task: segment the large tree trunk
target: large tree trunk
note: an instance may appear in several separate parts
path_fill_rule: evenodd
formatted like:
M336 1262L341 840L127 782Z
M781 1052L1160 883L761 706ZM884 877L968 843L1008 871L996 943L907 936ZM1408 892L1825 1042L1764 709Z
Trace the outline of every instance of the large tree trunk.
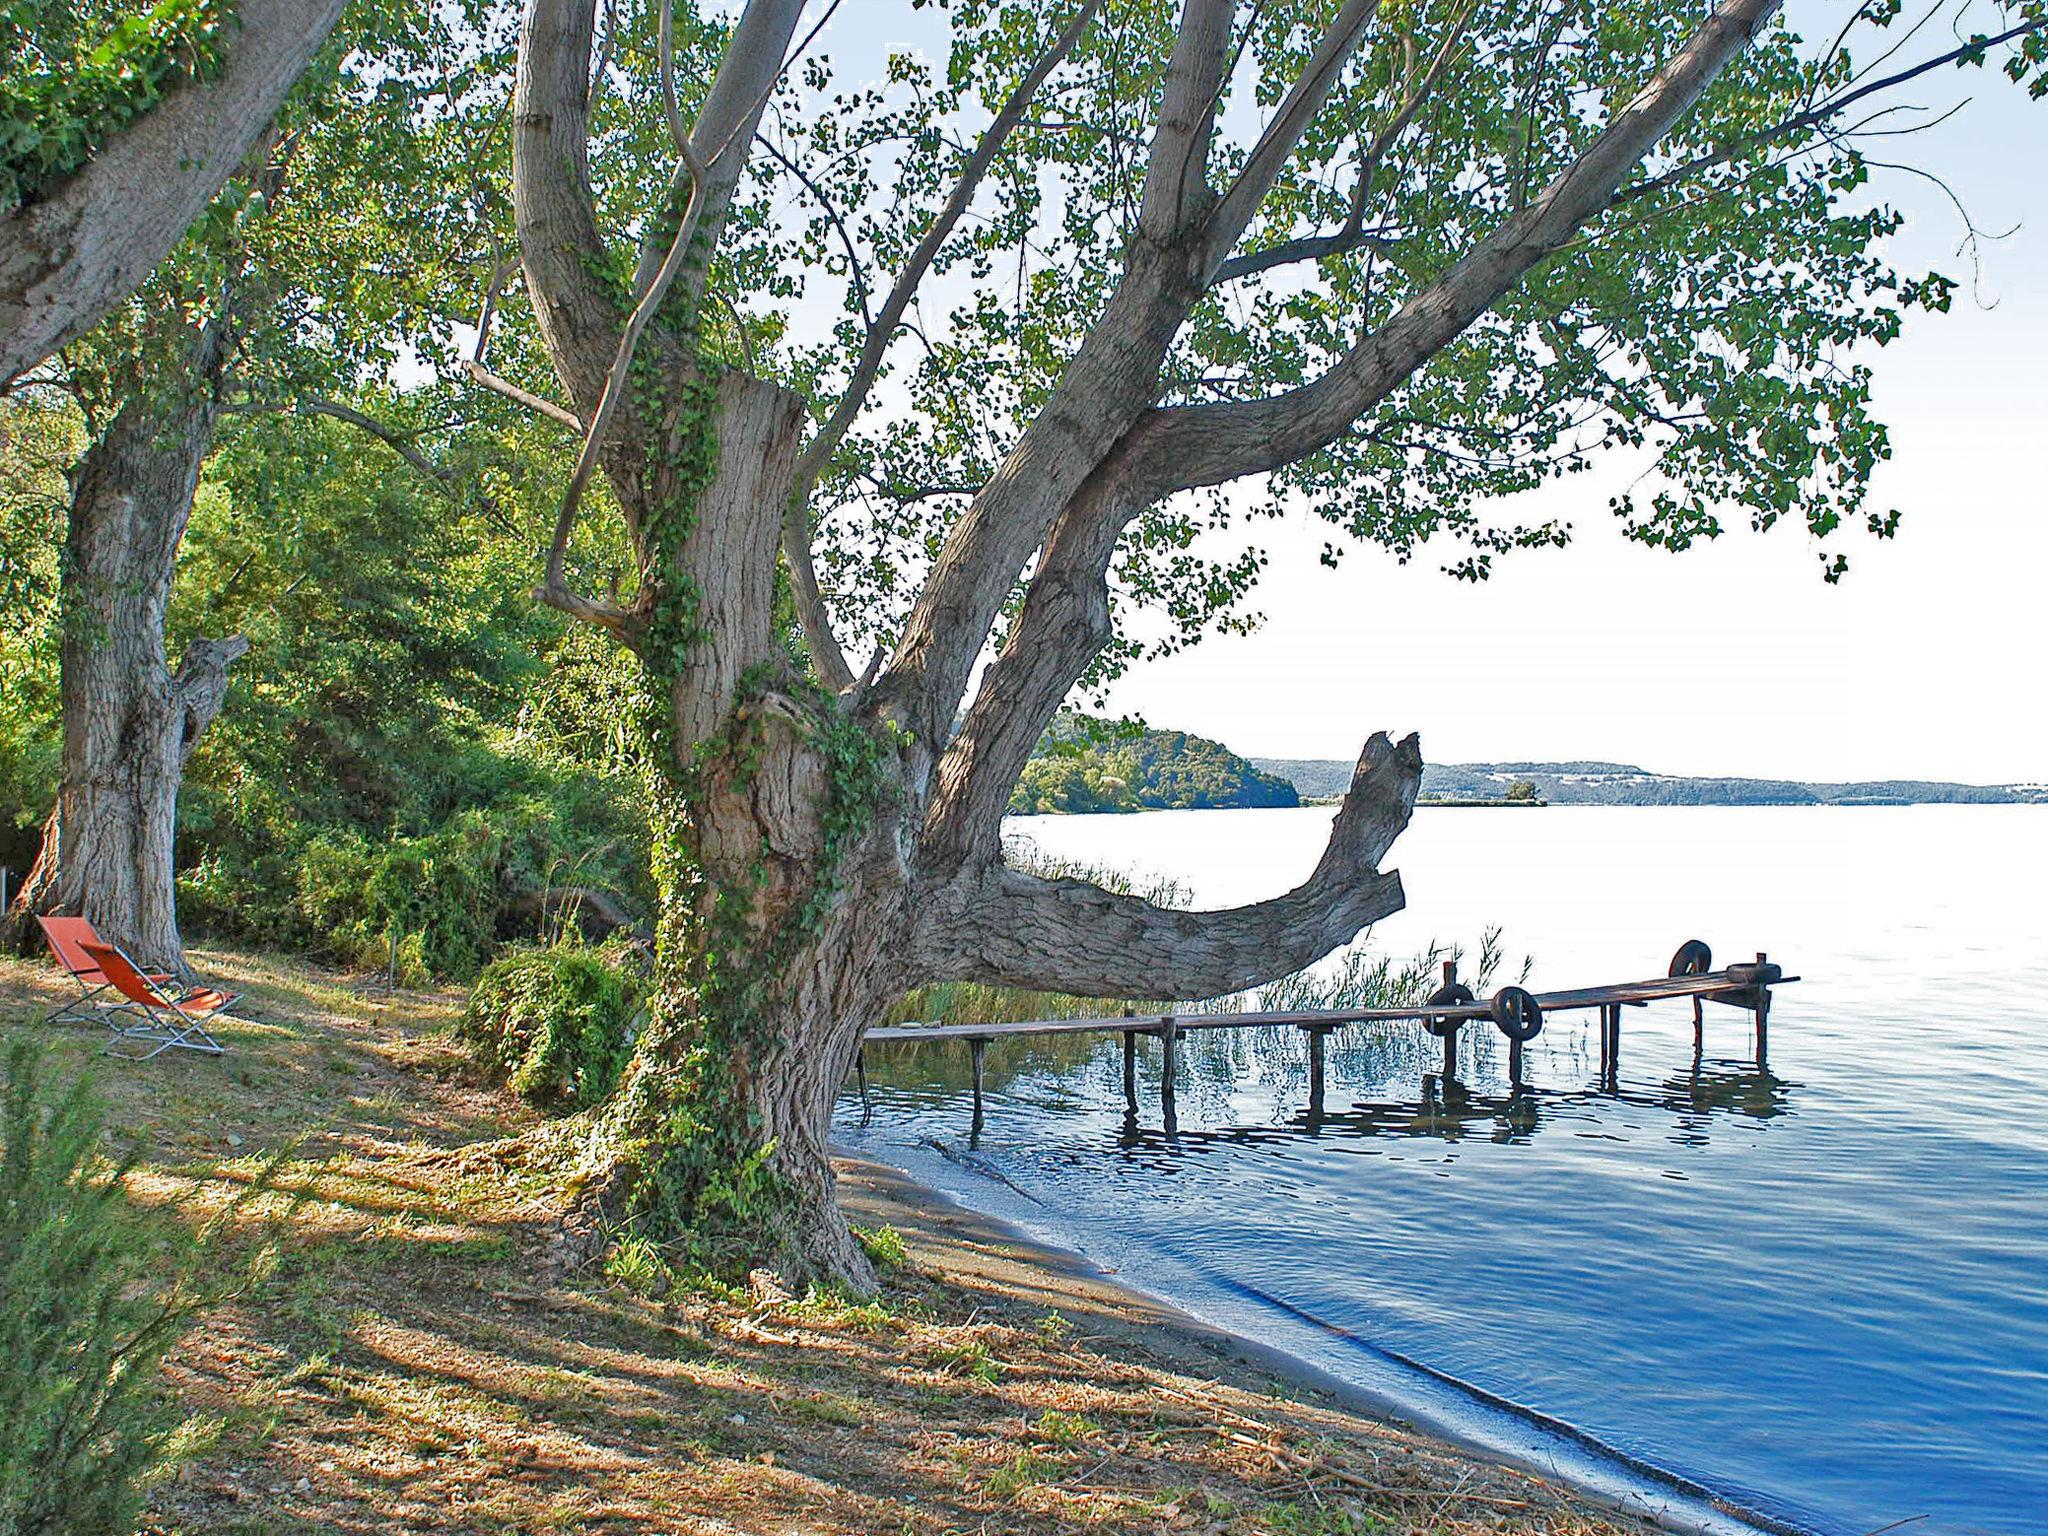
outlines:
M240 637L192 642L175 674L166 660L164 621L177 556L217 414L216 391L225 350L224 325L207 325L172 396L134 398L118 412L76 467L62 586L61 692L64 742L62 784L38 860L20 894L22 911L84 915L103 936L149 968L186 973L174 900L174 837L178 788L192 747L222 706L228 667L248 646Z
M624 630L647 671L655 868L660 888L656 996L620 1091L590 1122L581 1230L594 1238L619 1219L644 1218L691 1263L721 1271L772 1261L793 1277L822 1274L868 1286L873 1274L836 1205L827 1141L831 1110L865 1029L909 983L910 919L901 754L894 734L798 677L775 626L776 551L804 413L790 390L730 372L713 385L682 365L668 398L607 464L644 549L643 592ZM715 458L702 464L696 445L714 445Z

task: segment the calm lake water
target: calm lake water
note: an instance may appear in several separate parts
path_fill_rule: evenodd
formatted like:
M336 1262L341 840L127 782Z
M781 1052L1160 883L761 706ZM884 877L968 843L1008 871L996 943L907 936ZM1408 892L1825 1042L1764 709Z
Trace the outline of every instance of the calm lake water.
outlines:
M1410 1030L1333 1037L1325 1119L1307 1121L1305 1052L1297 1037L1223 1033L1191 1038L1175 1140L1160 1132L1153 1045L1137 1125L1125 1123L1115 1036L991 1049L987 1126L969 1150L964 1047L921 1047L876 1065L875 1117L863 1130L857 1100L841 1103L841 1138L1092 1257L1132 1281L1370 1387L1402 1393L1428 1416L1582 1477L1613 1469L1582 1444L1475 1405L1424 1370L1520 1405L1768 1520L1844 1536L1915 1518L1912 1533L2035 1535L2048 1526L2048 811L2035 806L1895 808L1571 808L1419 811L1388 861L1403 872L1410 908L1366 937L1368 948L1405 955L1497 925L1536 989L1659 975L1681 939L1705 937L1720 963L1764 949L1806 980L1778 993L1767 1073L1754 1067L1748 1015L1710 1004L1705 1059L1695 1071L1686 1004L1627 1011L1619 1094L1600 1093L1591 1023L1558 1017L1529 1048L1530 1100L1510 1100L1500 1038L1467 1045L1464 1100L1423 1090L1440 1048ZM1204 907L1277 894L1313 866L1330 812L1310 809L1025 819L1010 825L1052 853L1180 878Z

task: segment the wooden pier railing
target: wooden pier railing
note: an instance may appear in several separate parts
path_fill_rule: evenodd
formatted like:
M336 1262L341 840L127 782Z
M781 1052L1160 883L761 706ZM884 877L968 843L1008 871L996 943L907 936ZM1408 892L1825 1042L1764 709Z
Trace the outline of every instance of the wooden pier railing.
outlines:
M1600 1018L1600 1074L1604 1086L1618 1084L1622 1010L1669 999L1693 1002L1695 1056L1704 1049L1704 1003L1712 1002L1740 1008L1754 1015L1755 1059L1760 1070L1766 1065L1772 987L1799 981L1759 952L1754 961L1712 970L1709 947L1695 939L1679 948L1665 977L1536 993L1511 985L1483 1002L1457 980L1454 961L1445 963L1443 985L1420 1005L1342 1010L1195 1012L965 1024L903 1024L869 1029L863 1045L966 1040L972 1059L974 1132L979 1133L983 1119L984 1054L991 1040L1079 1033L1120 1033L1123 1038L1124 1093L1131 1112L1137 1111L1136 1039L1144 1034L1162 1041L1161 1092L1163 1113L1170 1128L1173 1122L1178 1037L1199 1030L1287 1027L1303 1030L1308 1042L1311 1112L1320 1113L1324 1089L1324 1041L1329 1032L1352 1023L1413 1021L1443 1040L1444 1077L1455 1077L1458 1030L1466 1024L1492 1023L1509 1040L1509 1077L1516 1089L1523 1085L1523 1044L1539 1035L1549 1014L1598 1011ZM869 1103L864 1050L855 1063L864 1105Z

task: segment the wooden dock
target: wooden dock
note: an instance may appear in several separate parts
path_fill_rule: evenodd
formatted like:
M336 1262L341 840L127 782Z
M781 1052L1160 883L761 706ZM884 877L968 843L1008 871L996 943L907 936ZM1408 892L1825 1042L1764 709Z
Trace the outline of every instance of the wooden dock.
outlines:
M974 1133L983 1125L984 1054L990 1041L1081 1033L1121 1033L1123 1040L1123 1084L1128 1110L1137 1112L1136 1040L1141 1034L1162 1040L1161 1106L1169 1131L1173 1126L1178 1037L1200 1030L1294 1027L1308 1037L1310 1112L1320 1114L1324 1093L1325 1037L1346 1025L1373 1022L1416 1022L1443 1041L1443 1076L1455 1078L1458 1031L1465 1025L1491 1023L1509 1040L1509 1081L1518 1091L1523 1085L1523 1044L1540 1033L1549 1015L1596 1011L1600 1016L1600 1075L1603 1087L1618 1087L1623 1009L1672 1000L1692 1001L1695 1058L1704 1050L1704 1003L1712 1002L1739 1008L1753 1015L1755 1059L1760 1070L1766 1065L1772 988L1798 981L1760 952L1754 961L1712 970L1708 947L1696 940L1681 946L1664 977L1535 993L1511 985L1483 1002L1457 981L1454 962L1445 962L1443 984L1423 1005L1344 1010L1199 1012L1051 1019L977 1024L904 1024L869 1029L863 1045L966 1041L972 1058ZM868 1098L864 1051L855 1063L865 1106Z

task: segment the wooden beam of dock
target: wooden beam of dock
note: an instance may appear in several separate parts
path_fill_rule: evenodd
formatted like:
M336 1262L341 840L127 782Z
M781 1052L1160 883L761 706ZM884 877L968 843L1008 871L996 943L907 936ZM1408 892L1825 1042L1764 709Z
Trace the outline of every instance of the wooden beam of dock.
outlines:
M869 1029L864 1038L868 1044L955 1040L984 1041L1022 1036L1046 1036L1075 1033L1184 1034L1195 1030L1286 1026L1317 1031L1351 1023L1418 1021L1427 1018L1463 1023L1491 1019L1490 1005L1482 1000L1469 1005L1432 1007L1426 1005L1348 1010L1319 1010L1167 1013L966 1024L912 1024L881 1026ZM1543 1013L1599 1010L1679 998L1716 1001L1754 1010L1772 987L1798 981L1798 976L1781 976L1766 986L1723 970L1703 973L1562 990L1535 994Z

